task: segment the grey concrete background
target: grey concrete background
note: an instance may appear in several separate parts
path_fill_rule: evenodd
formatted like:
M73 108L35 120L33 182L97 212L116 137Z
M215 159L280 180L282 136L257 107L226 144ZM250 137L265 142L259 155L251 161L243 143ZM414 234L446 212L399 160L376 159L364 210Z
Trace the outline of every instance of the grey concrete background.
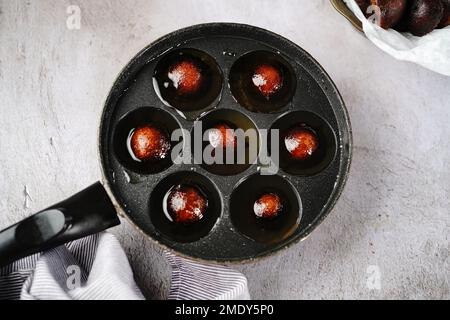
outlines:
M343 196L329 218L306 240L275 256L250 264L235 266L248 277L252 297L261 299L362 298L376 299L381 298L449 298L450 122L450 79L408 63L396 61L377 49L332 8L327 0L251 1L226 0L195 1L143 0L137 1L39 0L0 0L0 228L5 227L95 182L101 175L97 159L96 136L103 102L117 74L132 56L149 43L168 32L194 24L217 21L248 23L272 30L295 42L311 53L325 68L337 84L348 107L354 130L354 157L351 175ZM125 223L112 230L120 239L129 257L139 285L149 298L164 298L168 292L170 271L157 248ZM79 5L82 16L81 30L69 30L66 25L68 5ZM375 280L378 275L380 280L378 289Z

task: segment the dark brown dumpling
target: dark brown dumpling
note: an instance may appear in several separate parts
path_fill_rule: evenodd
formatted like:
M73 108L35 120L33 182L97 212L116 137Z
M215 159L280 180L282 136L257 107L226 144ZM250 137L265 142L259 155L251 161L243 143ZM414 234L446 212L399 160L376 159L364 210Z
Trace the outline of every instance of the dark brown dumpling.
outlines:
M379 7L381 12L380 22L380 26L385 29L391 28L399 22L402 17L407 5L407 0L357 0L356 2L360 7L363 12L366 16L368 18L375 13L367 13L368 7L372 5Z
M269 219L273 219L277 217L281 212L283 208L283 204L281 199L279 195L275 193L268 193L263 195L255 201L254 206L254 213L257 218Z
M303 125L291 128L285 136L284 139L286 149L289 153L292 158L296 160L306 160L310 158L319 147L319 143L317 135L310 129Z
M443 16L444 10L444 6L441 0L410 0L404 15L398 26L395 28L399 31L411 32L414 36L423 36L434 30L440 22Z
M224 123L219 123L210 130L209 135L209 142L214 148L221 147L225 149L228 148L236 148L237 144L237 138L234 132L234 129Z
M450 25L450 0L442 0L442 2L444 6L444 11L443 16L440 23L439 22L438 28L444 28Z
M273 66L268 64L264 64L257 67L252 78L253 83L258 89L261 94L267 99L268 99L274 94L280 90L283 84L283 79L280 70Z
M190 224L197 222L203 218L208 207L208 201L201 191L196 187L188 185L178 185L171 190L168 196L166 205L169 213L175 223Z
M138 160L143 161L156 161L164 159L167 157L170 151L170 141L167 135L156 127L150 125L146 125L135 129L131 137L131 149L134 155Z
M197 93L199 90L203 81L201 69L191 60L181 60L176 63L170 67L168 74L168 78L172 81L172 85L177 91L181 95L191 95Z

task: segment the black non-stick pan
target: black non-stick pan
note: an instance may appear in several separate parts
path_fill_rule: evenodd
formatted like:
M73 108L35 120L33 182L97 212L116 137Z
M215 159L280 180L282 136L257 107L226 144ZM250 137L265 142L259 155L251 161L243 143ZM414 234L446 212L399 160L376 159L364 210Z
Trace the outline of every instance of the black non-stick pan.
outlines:
M215 23L194 26L174 32L156 41L137 54L124 69L114 84L105 103L99 131L99 151L104 175L102 184L98 183L66 201L41 212L0 233L0 266L17 259L120 224L117 213L125 218L150 239L179 254L201 260L226 262L250 260L270 254L308 236L328 214L341 194L349 172L352 147L351 127L345 106L335 85L320 65L300 47L276 34L252 26L226 23ZM280 153L281 168L275 175L261 175L262 164L255 159L244 166L221 168L213 165L193 164L174 164L169 161L149 166L134 163L127 157L126 134L132 126L147 121L160 123L170 130L181 128L192 131L197 119L208 125L223 120L244 128L267 129L274 128L282 130L297 123L307 124L317 132L323 147L318 158L306 165L286 162ZM179 53L194 54L214 66L212 91L198 97L198 104L186 102L187 107L182 113L172 106L178 101L168 101L158 86L158 69ZM280 65L290 85L279 101L280 105L264 109L264 101L254 102L239 90L246 85L235 70L247 70L256 61L266 58ZM177 226L166 218L162 209L165 195L171 187L182 183L197 184L207 196L209 205L204 219L198 224L191 226ZM279 189L287 203L285 216L275 221L258 221L248 213L259 191Z

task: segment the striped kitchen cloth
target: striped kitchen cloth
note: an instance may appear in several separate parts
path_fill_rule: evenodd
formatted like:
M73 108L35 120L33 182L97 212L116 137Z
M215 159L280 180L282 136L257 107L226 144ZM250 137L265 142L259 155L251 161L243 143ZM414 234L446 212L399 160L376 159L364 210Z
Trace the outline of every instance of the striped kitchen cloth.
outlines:
M78 240L54 249L22 259L0 269L0 300L63 300L87 300L91 299L106 300L138 300L144 298L134 280L132 271L126 256L117 239L111 234L105 232ZM171 286L168 298L174 300L232 300L249 299L247 280L244 275L225 266L200 264L174 255L166 251L165 255L172 268Z

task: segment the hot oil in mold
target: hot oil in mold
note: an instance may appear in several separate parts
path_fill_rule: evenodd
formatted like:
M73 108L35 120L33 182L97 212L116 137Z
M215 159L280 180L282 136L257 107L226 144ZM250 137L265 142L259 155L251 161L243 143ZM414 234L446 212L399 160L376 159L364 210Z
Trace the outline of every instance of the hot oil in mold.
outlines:
M256 162L259 151L260 137L256 126L251 119L242 113L231 109L218 109L207 114L200 119L202 124L201 129L201 134L196 133L200 128L195 125L191 137L191 144L194 145L202 144L201 154L197 154L195 149L193 155L197 163L200 163L203 168L209 172L217 175L228 176L235 175L243 172L252 166ZM204 161L204 155L212 156L212 160ZM196 141L206 136L206 141Z
M157 184L150 197L150 204L149 213L153 224L161 235L177 242L184 243L194 242L208 235L214 228L222 210L221 200L217 190L209 179L193 171L184 171L175 173L164 178Z
M224 120L218 120L212 127L207 129L208 133L208 141L203 142L203 151L207 147L213 147L212 155L216 155L216 152L222 155L221 158L220 163L209 164L205 164L202 166L210 172L218 175L229 176L241 173L251 166L252 161L249 157L250 148L248 139L238 141L237 137L233 132L238 129L232 122ZM245 143L243 148L245 156L244 163L240 164L238 161L238 143ZM232 154L232 163L227 163L227 153Z
M171 142L170 144L169 135L166 129L161 126L160 124L152 124L131 128L127 137L126 144L126 149L130 158L135 162L135 166L144 168L147 167L152 167L152 171L160 171L164 170L170 160ZM133 179L128 173L125 177L129 180L128 183L138 183L138 179ZM152 128L153 131L142 131Z
M253 175L236 187L231 196L230 203L230 214L233 225L240 233L255 241L269 244L273 244L282 241L287 238L295 232L299 226L301 211L301 204L296 192L288 181L279 176L267 176Z
M123 117L119 122L114 132L113 145L117 158L127 172L129 171L140 174L152 174L164 171L172 165L171 153L175 143L170 140L170 134L175 130L181 128L175 118L166 111L158 108L150 107L142 107L132 111ZM133 184L133 176L127 173L124 177Z
M183 184L171 187L163 198L163 210L166 217L173 223L178 223L186 225L194 224L202 220L208 208L208 202L207 197L199 187L192 185Z
M295 93L297 83L294 71L290 64L279 54L268 51L253 51L242 56L235 62L230 71L229 82L230 88L235 99L245 108L253 112L268 113L273 113L277 112L290 103Z
M185 48L187 49L179 49L166 53L158 63L155 69L153 77L153 82L155 91L161 100L167 105L174 108L183 117L189 120L194 120L199 117L201 113L214 108L220 99L223 80L222 73L214 58L202 51L195 49Z
M157 125L151 124L148 124L131 129L127 138L127 149L131 158L135 161L142 163L145 162L155 162L166 159L170 154L171 145L169 136L166 130Z
M307 111L291 111L275 121L271 128L280 130L279 143L279 161L281 169L287 173L296 176L312 176L321 172L327 168L335 157L337 148L336 143L336 138L332 129L328 122L314 113ZM268 144L270 150L271 143Z

